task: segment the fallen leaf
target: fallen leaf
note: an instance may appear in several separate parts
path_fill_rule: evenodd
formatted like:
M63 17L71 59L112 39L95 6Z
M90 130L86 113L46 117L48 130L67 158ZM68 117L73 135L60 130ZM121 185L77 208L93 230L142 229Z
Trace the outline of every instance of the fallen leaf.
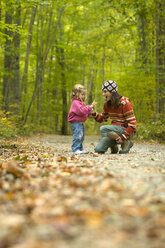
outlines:
M18 165L16 161L12 160L13 161L9 161L6 165L6 172L9 173L10 173L18 177L26 176L25 175L24 170L18 167Z

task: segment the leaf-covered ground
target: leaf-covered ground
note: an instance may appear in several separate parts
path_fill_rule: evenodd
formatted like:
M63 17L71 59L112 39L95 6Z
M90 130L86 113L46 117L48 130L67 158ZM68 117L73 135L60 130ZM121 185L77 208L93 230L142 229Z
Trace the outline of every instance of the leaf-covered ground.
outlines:
M135 143L129 154L125 155L116 154L112 155L109 150L105 155L98 155L93 153L93 148L99 138L98 136L86 136L84 144L84 148L91 152L87 155L78 155L74 156L71 152L72 136L64 136L47 135L43 136L37 136L30 138L13 140L6 142L1 141L0 150L0 228L0 248L82 248L86 247L91 248L165 248L165 145L150 143Z

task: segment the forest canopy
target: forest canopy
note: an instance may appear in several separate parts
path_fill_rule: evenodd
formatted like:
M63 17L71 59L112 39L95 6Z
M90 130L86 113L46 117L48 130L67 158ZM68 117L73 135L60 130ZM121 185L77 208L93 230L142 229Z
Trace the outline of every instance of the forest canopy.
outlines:
M1 136L8 137L13 135L34 132L56 133L65 135L70 133L70 127L67 121L68 112L71 104L70 92L74 84L79 83L84 85L87 89L87 100L89 104L94 100L98 101L97 111L101 113L103 102L101 88L102 83L109 79L117 82L120 94L129 97L133 105L138 125L138 136L144 138L160 138L165 136L165 61L165 0L129 0L125 1L117 0L94 0L90 1L82 0L9 0L0 0L0 107L0 122ZM91 117L86 123L87 133L96 134L100 128Z

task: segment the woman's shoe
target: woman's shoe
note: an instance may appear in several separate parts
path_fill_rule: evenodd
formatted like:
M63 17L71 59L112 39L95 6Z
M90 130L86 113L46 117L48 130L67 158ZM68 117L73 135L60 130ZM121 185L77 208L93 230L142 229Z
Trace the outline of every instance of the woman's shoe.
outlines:
M119 151L120 154L124 154L129 153L129 152L133 145L133 142L129 140L125 140L127 141L124 141L123 145L122 143L121 146L122 150Z
M112 147L111 148L111 154L115 154L118 153L118 149L119 151L117 144Z

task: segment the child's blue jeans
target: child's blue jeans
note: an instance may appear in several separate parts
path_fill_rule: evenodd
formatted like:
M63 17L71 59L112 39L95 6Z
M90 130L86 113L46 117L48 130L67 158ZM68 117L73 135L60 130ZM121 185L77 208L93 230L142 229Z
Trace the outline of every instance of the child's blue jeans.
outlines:
M85 129L83 123L79 122L71 122L71 129L73 137L72 148L72 152L74 152L78 150L82 151L83 149L83 144L82 144L84 140L85 134Z
M125 127L118 125L105 125L100 127L100 130L102 137L97 144L95 148L95 152L100 153L105 152L109 149L108 148L115 146L113 145L116 145L116 141L115 140L108 137L107 138L107 134L113 134L114 132L118 134L119 136L124 132L125 128Z

